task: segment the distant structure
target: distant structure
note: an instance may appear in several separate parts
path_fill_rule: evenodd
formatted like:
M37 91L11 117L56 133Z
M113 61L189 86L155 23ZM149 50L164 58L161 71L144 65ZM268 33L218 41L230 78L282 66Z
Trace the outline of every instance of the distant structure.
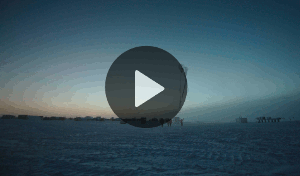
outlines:
M56 118L54 117L43 117L42 120L56 120Z
M29 119L28 115L18 115L18 119L27 120Z
M62 120L63 121L67 119L66 117L59 117L58 120Z
M100 116L99 116L95 118L95 121L105 121L103 120L105 119Z
M93 119L93 117L91 116L87 116L81 119L84 121L92 121Z
M3 115L1 119L14 119L17 118L13 115Z
M82 121L82 117L76 117L75 116L74 121Z
M43 120L43 116L39 116L25 115L19 115L16 117L12 115L4 115L3 114L2 119L15 119L30 120Z
M50 120L59 120L59 117L53 116L52 117L51 115Z
M239 118L236 118L236 122L239 123L247 123L247 118L243 118L241 115Z
M279 118L265 117L258 117L256 118L258 122L258 123L262 123L266 122L264 123L269 122L280 122L281 119L285 119L280 117Z

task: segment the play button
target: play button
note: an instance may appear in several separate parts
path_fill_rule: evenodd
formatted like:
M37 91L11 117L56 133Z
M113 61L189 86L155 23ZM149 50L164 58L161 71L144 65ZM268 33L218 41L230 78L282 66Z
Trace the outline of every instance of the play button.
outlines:
M135 72L135 107L137 107L144 103L150 99L164 90L164 87L163 87L143 74L137 70Z
M106 96L109 104L114 113L121 119L129 124L137 127L148 128L159 126L170 120L178 114L184 103L187 93L187 81L184 69L183 68L176 58L166 51L159 48L147 46L142 46L131 49L121 54L112 64L107 74L105 86Z

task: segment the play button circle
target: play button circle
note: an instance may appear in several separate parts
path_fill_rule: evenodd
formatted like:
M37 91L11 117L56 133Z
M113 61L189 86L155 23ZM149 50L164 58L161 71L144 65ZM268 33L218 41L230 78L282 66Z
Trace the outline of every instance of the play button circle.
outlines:
M153 97L165 89L163 87L152 80L138 71L137 69L135 72L135 107L139 107L139 106ZM146 92L148 93L145 93Z
M114 61L109 70L106 79L105 87L106 95L109 104L114 113L125 122L136 127L149 128L161 125L172 119L179 112L183 105L187 94L187 81L185 72L181 65L176 58L166 51L156 47L146 46L142 46L131 49L123 53Z

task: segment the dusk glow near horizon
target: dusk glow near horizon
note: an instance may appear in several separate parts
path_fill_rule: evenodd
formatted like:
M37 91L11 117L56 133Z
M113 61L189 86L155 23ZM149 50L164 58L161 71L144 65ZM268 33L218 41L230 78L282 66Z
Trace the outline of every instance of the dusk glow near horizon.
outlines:
M208 107L235 101L249 101L295 94L299 95L300 75L300 1L227 1L222 2L209 0L206 1L189 1L185 2L169 1L155 3L151 1L121 1L117 2L103 1L44 1L30 2L8 1L1 4L0 47L0 114L12 114L17 115L24 114L50 116L63 116L67 117L88 116L116 117L108 104L105 94L105 81L108 70L117 57L129 49L140 46L151 46L158 47L172 54L182 64L188 68L187 78L188 82L188 91L185 103L179 115L189 118L188 113L190 109L201 107Z

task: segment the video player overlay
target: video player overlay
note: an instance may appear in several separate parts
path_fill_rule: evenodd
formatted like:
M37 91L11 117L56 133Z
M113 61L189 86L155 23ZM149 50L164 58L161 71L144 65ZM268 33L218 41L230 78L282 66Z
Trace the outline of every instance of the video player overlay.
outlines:
M141 46L129 50L120 55L112 64L109 70L106 78L105 89L108 102L114 113L124 122L137 127L148 128L160 126L169 121L179 113L185 101L187 93L187 81L185 71L182 66L175 57L166 51L157 47L145 46Z

